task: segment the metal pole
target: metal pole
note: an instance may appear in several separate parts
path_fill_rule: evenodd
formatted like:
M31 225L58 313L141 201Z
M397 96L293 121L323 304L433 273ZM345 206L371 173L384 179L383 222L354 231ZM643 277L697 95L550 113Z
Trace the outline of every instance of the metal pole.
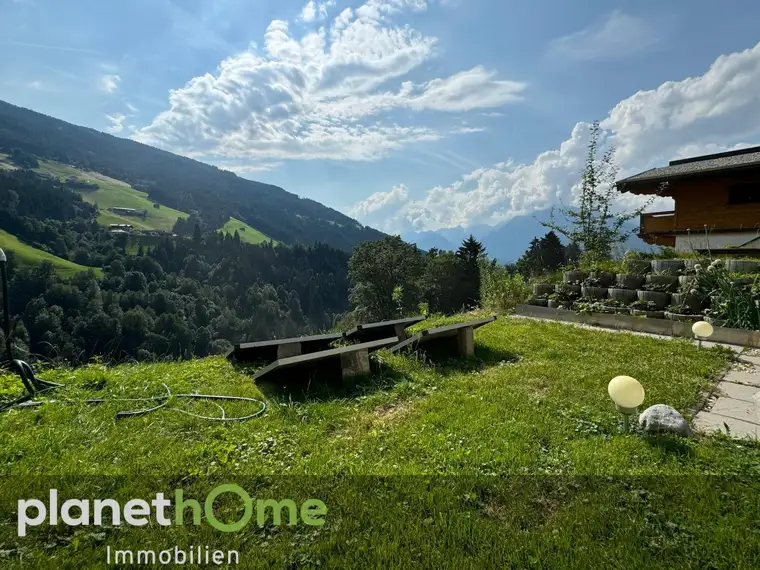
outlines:
M7 259L5 254L1 248L0 251L0 276L2 281L3 311L4 316L3 320L3 324L5 336L5 340L7 355L9 361L13 360L12 354L10 332L10 315L7 278Z

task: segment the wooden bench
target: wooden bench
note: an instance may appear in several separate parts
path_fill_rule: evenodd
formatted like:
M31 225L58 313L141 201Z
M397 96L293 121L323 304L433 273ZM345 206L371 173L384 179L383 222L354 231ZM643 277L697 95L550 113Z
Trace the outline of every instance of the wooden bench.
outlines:
M344 334L346 339L361 342L368 342L396 336L401 340L407 339L407 335L405 329L426 319L425 315L405 318L358 325Z
M251 362L255 361L272 362L282 358L317 352L329 349L332 343L343 338L345 333L332 333L328 334L316 335L237 344L227 356L228 359L240 362Z
M309 378L316 373L327 373L340 377L344 380L370 373L369 353L398 343L398 337L393 337L306 354L278 359L256 372L253 377L254 381L260 379L276 381L286 379L295 383Z
M390 351L396 353L405 350L410 350L426 344L448 346L456 339L456 350L460 356L474 356L474 330L496 320L496 315L488 318L441 326L424 330L417 334L406 339L390 348Z

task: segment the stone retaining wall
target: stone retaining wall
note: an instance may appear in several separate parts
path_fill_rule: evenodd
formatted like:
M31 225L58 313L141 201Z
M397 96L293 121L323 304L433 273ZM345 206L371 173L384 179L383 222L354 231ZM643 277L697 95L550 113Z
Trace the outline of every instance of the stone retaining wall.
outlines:
M607 328L690 338L694 337L691 328L693 323L672 321L664 319L652 319L620 314L609 314L599 313L585 314L567 310L521 304L516 307L516 315L585 324ZM754 347L760 347L760 331L751 331L715 326L713 335L707 340L715 342Z

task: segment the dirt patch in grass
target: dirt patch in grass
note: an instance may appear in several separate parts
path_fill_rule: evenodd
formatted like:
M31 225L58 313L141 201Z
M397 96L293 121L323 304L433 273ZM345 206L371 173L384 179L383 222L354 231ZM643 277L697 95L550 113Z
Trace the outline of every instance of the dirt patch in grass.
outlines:
M389 404L384 404L372 412L372 418L377 422L383 424L387 424L399 421L408 415L412 407L410 402L402 402L401 403Z

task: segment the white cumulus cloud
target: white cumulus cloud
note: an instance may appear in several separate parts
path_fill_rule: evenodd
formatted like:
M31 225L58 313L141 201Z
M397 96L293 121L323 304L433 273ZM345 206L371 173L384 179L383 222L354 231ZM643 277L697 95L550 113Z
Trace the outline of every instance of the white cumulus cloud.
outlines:
M759 44L745 51L720 56L703 75L665 83L653 90L640 91L617 104L601 122L605 144L613 144L617 149L616 160L622 177L656 166L665 165L668 160L745 147L760 141L760 48ZM533 162L521 164L509 161L490 167L475 169L448 186L428 189L421 198L414 199L409 191L404 202L396 201L396 208L371 209L379 200L377 195L354 205L351 210L365 223L377 225L391 231L419 230L471 225L481 223L492 224L559 204L573 201L586 155L589 124L577 123L569 138L556 149L540 153ZM618 206L629 208L641 203L641 198L625 194ZM652 208L667 209L672 205L671 200L662 198Z
M557 57L578 60L596 60L625 57L630 56L653 47L660 42L663 37L655 22L648 22L641 18L627 14L619 10L615 10L601 20L582 30L557 39L550 44L549 55Z
M408 197L408 189L402 184L392 188L390 192L378 192L373 194L366 199L356 204L349 214L355 217L362 217L374 212L377 212L395 204L404 203Z
M328 14L328 9L335 4L334 0L329 0L321 3L314 0L310 0L303 8L298 18L300 20L309 23L309 22L320 21L326 19Z
M106 131L112 134L116 134L120 132L124 129L124 121L128 118L123 114L107 114L106 117L110 124L106 129Z
M105 92L109 93L113 93L118 89L121 79L119 75L115 74L105 74L100 76L98 80L98 85L99 89Z
M423 120L408 125L390 114L401 109L445 113L494 108L521 100L525 84L500 78L493 72L480 66L451 75L414 83L405 76L437 56L437 38L423 34L408 25L394 25L394 18L405 11L425 11L433 0L368 0L357 9L346 8L326 26L295 35L287 21L275 20L267 28L261 50L252 49L223 60L216 71L199 76L169 93L169 107L132 135L136 140L206 160L272 164L287 159L375 160L412 143L435 140L457 131L427 127ZM299 19L317 19L331 2L308 2Z

